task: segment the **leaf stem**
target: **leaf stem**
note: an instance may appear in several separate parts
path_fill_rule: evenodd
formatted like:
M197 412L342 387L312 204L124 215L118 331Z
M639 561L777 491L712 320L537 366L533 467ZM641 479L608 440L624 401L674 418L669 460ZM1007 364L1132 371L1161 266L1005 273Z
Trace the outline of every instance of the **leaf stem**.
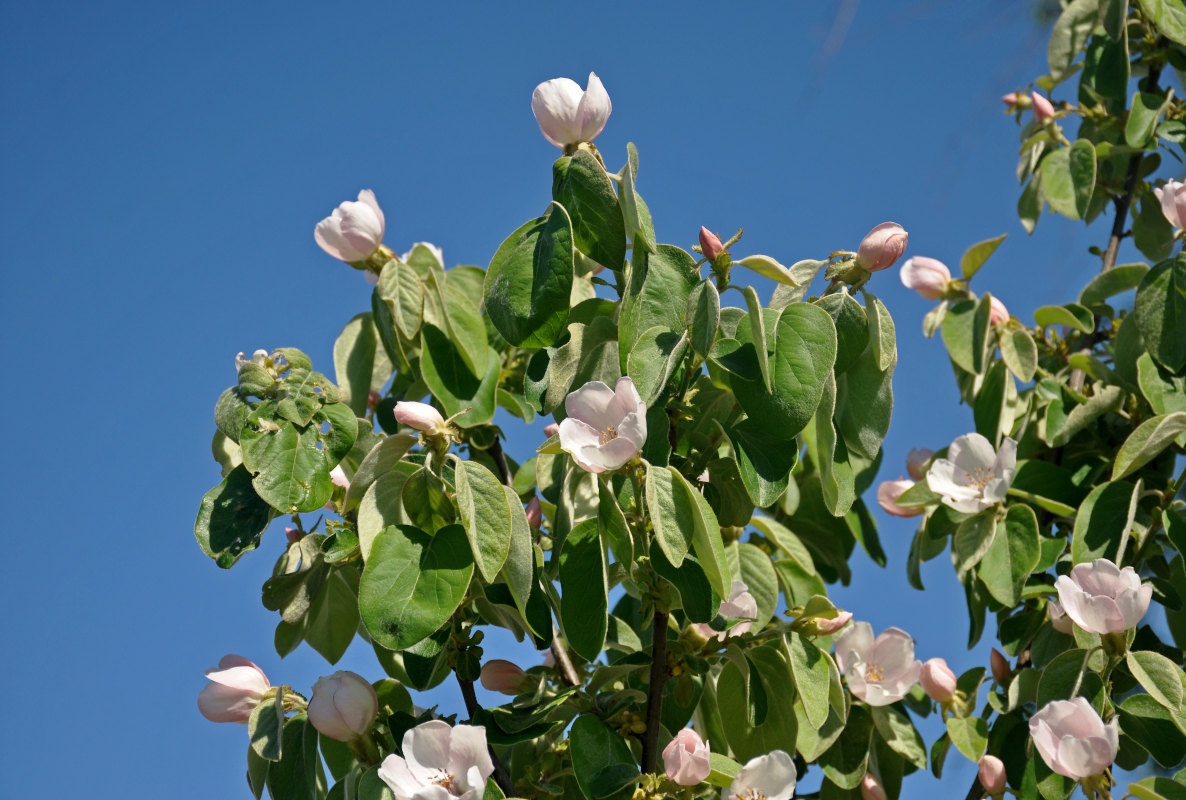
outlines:
M652 623L652 661L649 677L644 739L642 745L642 772L647 773L655 773L658 765L658 739L661 717L663 688L668 676L668 670L666 661L667 633L669 612L656 609Z
M486 745L494 767L493 778L505 795L514 796L514 788L508 774L499 759L492 746ZM472 722L474 716L482 708L477 700L473 681L464 679L455 670L455 675L461 690L467 712Z

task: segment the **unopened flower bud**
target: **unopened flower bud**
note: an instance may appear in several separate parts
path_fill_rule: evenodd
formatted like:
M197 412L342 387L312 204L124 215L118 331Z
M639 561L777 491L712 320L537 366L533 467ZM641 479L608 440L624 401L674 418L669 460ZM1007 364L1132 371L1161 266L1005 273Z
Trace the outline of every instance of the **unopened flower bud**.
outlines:
M860 786L860 793L863 800L886 800L886 795L884 789L878 780L870 773L866 773L862 779Z
M992 648L990 658L991 671L994 679L999 684L1003 685L1008 682L1012 674L1012 669L1006 657L996 648Z
M419 402L411 402L399 401L394 408L394 416L399 423L431 435L438 435L444 432L447 428L445 421L439 412L431 405Z
M270 688L269 681L260 668L250 661L238 655L226 655L220 661L218 667L207 670L205 674L210 681L199 694L197 699L200 713L210 721L221 722L247 723L254 709L264 697Z
M542 521L542 510L540 501L537 497L533 497L527 504L525 510L527 520L530 526L534 529L538 529Z
M291 544L300 541L303 535L299 529L292 527L285 527L286 540Z
M928 462L935 456L934 451L926 448L918 449L911 448L907 456L906 463L908 474L916 481L923 480Z
M957 687L956 677L943 658L931 658L922 665L919 676L920 683L929 697L939 703L944 703L952 700Z
M543 432L546 437L551 437L557 435L559 431L559 427L558 423L551 423L546 425Z
M821 618L815 618L815 630L821 635L830 635L844 628L851 620L853 616L852 612L848 611L838 611L837 616L831 619Z
M309 722L322 734L337 741L350 742L368 732L378 713L378 696L371 684L358 674L348 671L338 671L329 676L322 677L315 683L307 711Z
M907 260L903 265L900 271L900 278L904 286L914 290L923 297L930 300L937 300L943 298L947 291L951 276L950 271L946 265L936 259L923 256L916 256Z
M499 659L495 659L486 662L482 667L480 675L481 685L488 690L513 696L519 694L522 688L526 674L522 669L510 661Z
M912 481L899 479L895 481L885 481L880 484L877 491L877 501L881 508L889 514L900 517L913 517L924 513L926 509L921 507L898 506L897 499L916 484Z
M724 250L721 240L704 226L702 226L699 233L699 240L703 255L711 262L715 262L720 257Z
M1043 123L1054 118L1055 114L1055 110L1050 100L1033 90L1030 95L1032 103L1032 108L1035 118L1039 123Z
M367 406L369 410L374 411L382 398L381 394L377 390L371 389L368 394L368 399Z
M315 229L315 241L326 253L347 263L364 262L378 250L382 243L385 232L385 218L372 190L359 191L358 201L346 201L339 205L330 216L318 223Z
M992 755L985 755L980 759L978 774L980 784L986 793L995 797L1001 795L1005 789L1007 776L1005 766L1000 759Z
M1018 92L1011 92L1001 96L1001 101L1011 110L1017 106L1018 100Z
M869 232L860 243L856 261L860 267L871 272L885 269L893 265L903 255L908 243L908 234L902 226L893 222L885 222L878 225Z
M710 759L710 746L691 728L682 728L662 752L665 771L668 779L682 786L695 786L707 778L711 770Z
M562 148L593 140L604 128L612 109L610 98L598 76L590 72L585 91L573 80L566 78L556 78L539 84L533 92L532 109L542 133L549 142Z
M257 349L250 359L246 358L244 352L240 351L236 356L235 362L237 371L241 370L246 363L253 363L262 368L266 367L266 359L269 354L267 350Z
M334 485L345 489L349 489L350 483L349 479L345 474L340 464L331 469L330 475L331 481Z
M1010 318L1010 314L1004 303L994 296L990 296L990 324L995 325L1004 323Z

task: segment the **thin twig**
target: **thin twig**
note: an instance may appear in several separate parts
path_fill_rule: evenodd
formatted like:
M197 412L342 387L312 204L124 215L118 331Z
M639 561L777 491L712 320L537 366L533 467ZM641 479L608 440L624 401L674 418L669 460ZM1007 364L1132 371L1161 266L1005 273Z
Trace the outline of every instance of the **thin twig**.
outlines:
M506 796L514 796L514 788L509 776L492 747L488 743L487 748L493 764L494 770L493 776L495 781ZM472 722L474 716L481 708L477 700L473 681L464 679L455 672L456 677L461 689L467 712Z
M652 637L652 661L649 678L646 717L646 728L642 745L642 772L647 773L655 773L658 765L658 738L660 726L663 688L668 676L666 657L668 618L668 612L656 610L653 618Z
M577 686L581 684L580 678L562 642L558 628L553 623L553 633L551 647L551 652L562 677L569 686Z

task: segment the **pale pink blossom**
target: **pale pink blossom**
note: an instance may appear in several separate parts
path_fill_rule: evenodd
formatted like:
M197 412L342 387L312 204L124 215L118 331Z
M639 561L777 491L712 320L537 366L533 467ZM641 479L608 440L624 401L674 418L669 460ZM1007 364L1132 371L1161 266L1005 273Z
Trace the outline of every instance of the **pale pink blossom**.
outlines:
M563 147L592 141L604 128L612 110L610 98L598 76L590 72L586 90L582 90L576 82L568 78L558 78L543 82L535 88L532 98L532 109L541 131L547 140L556 146Z
M922 664L919 674L919 681L927 695L933 700L942 703L952 701L957 687L956 677L943 658L932 658Z
M330 216L318 223L315 229L315 240L326 253L348 263L364 262L378 250L382 243L385 233L385 218L372 190L359 191L358 201L346 201L339 205Z
M536 497L532 497L526 506L525 511L526 516L529 526L536 530L540 527L542 520L542 508L540 500Z
M748 632L757 616L756 600L748 590L748 586L742 580L732 580L730 597L719 606L719 614L724 617L743 620L733 625L726 631L716 631L706 623L697 623L691 626L707 639L723 642L728 638L740 636Z
M1043 123L1054 118L1055 114L1055 110L1050 100L1036 91L1032 91L1031 94L1032 107L1035 119L1040 123Z
M784 750L775 750L768 753L751 759L742 768L729 787L723 790L721 796L722 800L790 800L794 792L797 779L797 773L792 759Z
M438 410L427 403L417 402L400 401L395 404L394 415L397 421L401 424L432 435L439 435L447 431L447 424Z
M934 460L926 475L929 489L942 496L942 502L958 512L975 513L998 504L1004 500L1016 470L1016 442L1009 438L1004 438L999 451L995 451L991 443L979 433L969 433L956 439L949 447L947 457Z
M208 669L205 674L209 682L198 695L198 706L201 714L209 720L215 722L247 723L254 709L270 689L270 683L261 669L249 660L237 655L226 655L221 659L217 668Z
M405 733L402 742L403 757L393 754L384 759L378 771L379 776L395 794L396 800L450 800L455 797L464 800L479 800L484 795L487 778L493 773L493 763L488 751L484 726L451 725L439 720L432 720L413 727Z
M1004 303L995 296L990 295L990 325L997 325L1007 322L1010 317L1010 313Z
M699 233L699 240L703 256L711 262L715 262L720 256L724 250L721 240L706 227L702 226Z
M331 482L336 486L349 490L350 482L340 464L332 469L330 473Z
M880 484L877 491L877 499L880 507L889 514L900 517L910 517L917 516L925 512L925 507L910 507L897 505L898 498L915 485L914 481L900 479L893 481L885 481Z
M1073 621L1068 617L1060 604L1056 601L1050 600L1047 605L1049 617L1053 628L1060 633L1069 635L1073 633L1074 625Z
M989 795L998 796L1005 791L1007 776L1005 766L999 757L987 754L980 759L978 767L978 776L981 786Z
M322 734L334 740L345 742L354 741L369 731L378 714L378 698L375 690L365 678L351 671L337 671L331 675L319 678L315 684L307 710L309 722Z
M480 674L481 685L487 690L513 696L518 695L523 686L526 673L520 667L509 661L501 659L492 659L483 664Z
M1036 750L1050 769L1063 776L1079 780L1102 773L1114 760L1118 750L1118 716L1106 725L1087 699L1080 696L1070 700L1055 700L1048 703L1030 719L1029 728Z
M695 786L707 778L710 771L710 746L692 728L682 728L662 752L665 771L668 779L682 786Z
M1163 214L1172 227L1179 230L1186 229L1186 184L1175 180L1168 180L1162 187L1154 188L1154 193L1159 202Z
M559 424L560 446L572 456L577 465L588 472L599 473L618 470L636 456L646 442L646 408L630 377L621 377L613 390L601 381L591 381L567 396L565 405L568 416Z
M935 300L941 299L946 294L951 277L951 273L947 266L937 259L921 256L914 256L903 263L899 273L901 281L906 287L915 291L926 299Z
M885 269L893 265L905 251L908 241L908 234L902 226L893 222L885 222L878 225L869 232L860 243L856 260L858 265L871 272Z
M867 772L863 777L860 786L860 792L862 800L886 800L886 795L884 789L875 776Z
M894 627L888 628L874 639L871 625L864 621L851 623L837 638L835 647L837 665L844 676L853 695L872 706L888 705L904 697L918 682L922 664L914 656L914 641L906 632Z
M934 457L934 451L926 448L918 449L912 448L907 455L906 462L907 471L911 478L917 481L924 479L927 465Z
M1055 583L1060 603L1067 616L1085 631L1098 634L1123 632L1136 626L1148 609L1153 589L1151 584L1143 583L1132 567L1119 568L1107 559L1099 558L1091 562L1074 565L1069 575L1060 576Z

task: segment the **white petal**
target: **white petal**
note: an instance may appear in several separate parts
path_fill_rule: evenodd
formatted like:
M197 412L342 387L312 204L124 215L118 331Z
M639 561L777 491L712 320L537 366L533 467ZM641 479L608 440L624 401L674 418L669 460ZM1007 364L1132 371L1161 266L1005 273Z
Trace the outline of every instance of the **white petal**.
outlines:
M726 799L754 788L770 800L789 800L794 792L797 776L793 761L787 753L781 750L776 750L750 760L742 768L727 791L721 796Z
M584 93L576 82L568 78L556 78L539 84L533 92L532 101L532 109L542 133L548 141L559 147L581 141L579 128L576 117Z
M602 132L612 111L612 105L610 98L601 81L595 73L591 72L587 83L587 87L579 103L577 113L580 141L591 141Z
M914 642L908 633L895 627L890 627L877 636L872 646L865 655L866 662L878 664L886 674L894 674L906 669L915 662L914 655Z
M969 473L974 472L977 468L988 469L992 467L996 454L992 445L985 437L977 433L970 433L957 438L949 447L947 458L958 467Z
M936 459L926 474L926 479L929 489L937 494L955 497L962 499L970 499L980 496L978 492L967 485L966 472L947 459Z
M405 760L397 755L391 754L384 759L379 768L378 775L396 795L397 800L409 800L424 784L412 774Z
M599 447L601 432L588 424L574 417L570 416L560 423L558 432L562 449L573 454L584 447Z
M566 396L565 406L568 417L574 417L601 431L605 430L620 423L625 414L625 410L615 413L615 405L617 398L613 390L601 381L591 381Z
M451 727L441 720L430 720L411 729L404 734L402 745L404 756L413 775L420 776L430 775L435 770L447 768L449 764Z
M1015 472L1016 466L1016 452L1017 444L1012 438L1005 437L1000 448L993 460L992 471L997 475L1005 478L1010 483Z
M450 743L449 772L458 775L468 772L471 767L476 767L480 773L482 784L493 771L493 765L488 751L484 726L458 725L453 728Z
M623 437L618 437L599 447L600 452L597 462L607 471L617 470L633 458L639 451L638 445L630 439Z
M863 621L850 623L837 638L835 644L837 666L841 672L846 672L850 666L859 661L865 661L864 656L873 645L874 637L870 623Z

